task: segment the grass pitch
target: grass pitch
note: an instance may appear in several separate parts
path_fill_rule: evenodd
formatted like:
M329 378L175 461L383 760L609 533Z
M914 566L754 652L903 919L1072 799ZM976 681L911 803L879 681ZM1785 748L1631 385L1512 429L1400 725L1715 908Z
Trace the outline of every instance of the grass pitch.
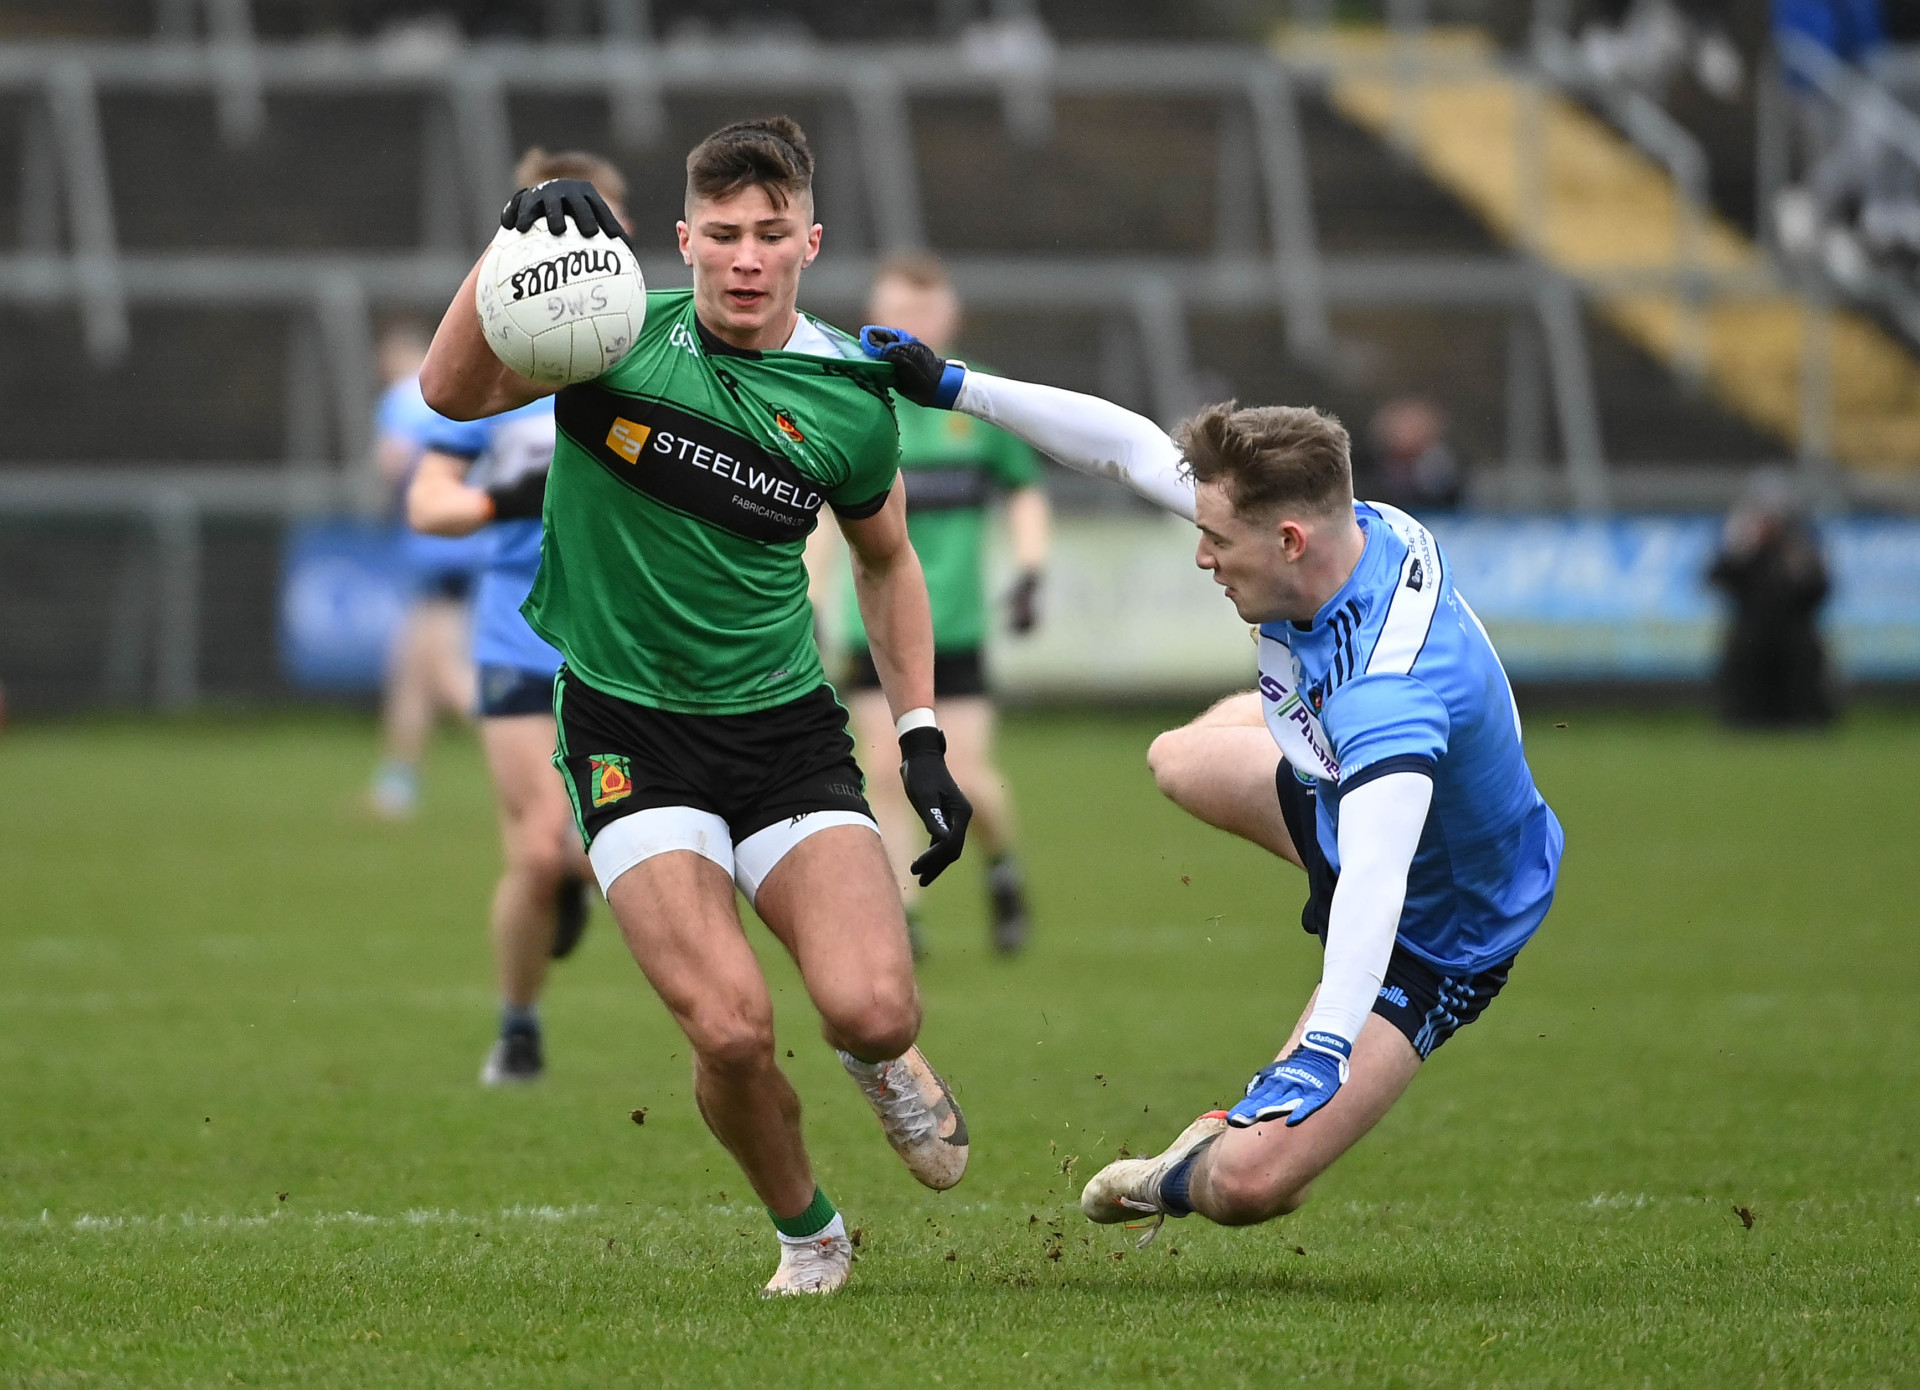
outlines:
M1501 1000L1439 1053L1402 1103L1289 1220L1245 1232L1174 1222L1151 1248L1078 1217L1077 1184L1121 1146L1151 1151L1271 1056L1317 974L1317 949L1298 929L1299 875L1162 804L1141 762L1152 720L1025 716L1008 722L1003 753L1021 799L1038 930L1030 953L1009 964L985 951L977 865L963 864L931 897L925 1047L953 1082L974 1134L973 1172L941 1197L911 1182L823 1044L786 961L765 949L822 1182L864 1237L853 1285L835 1300L760 1302L775 1253L767 1220L692 1112L682 1043L599 913L579 956L557 970L547 1005L551 1077L528 1092L485 1094L474 1081L494 1014L481 923L497 854L482 764L465 739L438 747L420 820L390 828L359 812L372 735L353 720L16 728L0 747L0 1382L29 1385L1276 1384L1912 1384L1920 1371L1920 1019L1915 917L1920 722L1863 714L1832 737L1732 737L1693 720L1532 713L1530 756L1569 833L1562 896Z

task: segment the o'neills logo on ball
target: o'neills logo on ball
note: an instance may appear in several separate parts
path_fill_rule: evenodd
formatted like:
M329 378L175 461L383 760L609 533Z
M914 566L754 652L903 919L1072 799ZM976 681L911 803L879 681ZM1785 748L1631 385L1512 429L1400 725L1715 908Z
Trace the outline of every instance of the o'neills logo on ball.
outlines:
M513 300L518 301L532 295L551 292L583 277L616 273L622 268L618 252L609 248L571 251L517 270L509 279Z

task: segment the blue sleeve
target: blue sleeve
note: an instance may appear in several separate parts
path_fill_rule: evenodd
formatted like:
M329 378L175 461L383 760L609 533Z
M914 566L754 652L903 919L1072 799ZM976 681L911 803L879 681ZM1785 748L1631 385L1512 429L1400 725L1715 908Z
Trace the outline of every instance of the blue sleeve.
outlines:
M436 414L422 427L419 440L423 448L445 453L469 460L477 458L486 451L491 438L494 424L500 416L468 421L454 421Z
M375 410L375 426L378 433L384 435L398 435L417 443L428 423L440 418L425 402L416 376L395 381L382 395Z
M401 418L406 404L401 398L404 382L397 382L383 391L377 403L374 415L376 433L387 434L400 432L403 422Z
M1413 676L1397 674L1364 675L1339 688L1328 699L1320 717L1341 768L1340 784L1343 791L1391 771L1415 770L1429 773L1447 749L1451 723L1444 702L1428 685Z

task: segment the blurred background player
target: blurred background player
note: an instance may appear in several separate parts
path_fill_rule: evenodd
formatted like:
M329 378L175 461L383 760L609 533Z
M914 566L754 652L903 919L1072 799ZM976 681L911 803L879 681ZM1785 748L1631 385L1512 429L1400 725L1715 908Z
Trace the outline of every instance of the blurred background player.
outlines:
M368 795L375 813L393 820L412 815L418 804L418 767L439 714L467 718L474 704L475 680L469 649L468 599L487 550L484 540L423 535L403 524L399 545L410 593L409 607L390 648L382 704L382 755ZM429 339L418 323L402 322L387 327L378 344L378 365L385 388L375 415L376 463L383 481L403 497L421 456L427 430L442 419L424 402L417 379Z
M1727 723L1738 726L1820 725L1833 719L1835 706L1818 619L1831 587L1817 532L1807 521L1797 493L1787 477L1765 473L1755 480L1726 521L1720 550L1707 575L1708 582L1728 596L1729 612L1719 675L1722 714Z
M481 535L489 546L474 597L473 653L478 675L477 709L483 746L498 799L505 865L491 905L491 929L501 1001L500 1032L480 1072L485 1085L537 1080L545 1066L537 1003L550 961L570 954L587 923L590 868L579 842L565 785L552 763L556 742L552 687L562 659L558 651L532 631L520 613L540 567L542 532L541 511L556 438L552 397L544 397L518 409L478 421L455 422L436 417L408 494L408 520L417 530L437 535ZM589 180L624 223L625 180L610 162L584 152L549 153L537 147L525 153L514 175L520 188L563 177Z
M994 488L1007 489L1006 517L1017 576L1004 598L1007 624L1016 635L1030 632L1038 621L1040 580L1048 549L1050 516L1039 459L1026 444L1005 432L958 413L930 410L898 397L902 476L908 499L908 530L926 576L934 626L936 710L948 742L948 766L975 809L973 832L985 841L992 945L1002 954L1017 952L1027 939L1030 923L1021 870L1014 853L1014 817L1007 785L993 759L994 711L982 659L989 621L983 565L990 495ZM906 903L916 957L926 950L913 909L920 890L908 867L917 853L918 820L889 771L901 762L897 742L837 539L825 527L815 532L814 574L841 588L841 612L852 669L844 684L875 811ZM868 319L901 327L944 354L953 346L961 325L961 305L940 260L924 254L891 258L880 267L871 288ZM823 549L836 563L821 563Z
M1436 403L1416 395L1391 399L1377 410L1368 424L1366 456L1354 460L1367 496L1421 516L1458 509L1462 498L1463 480L1458 454L1447 438L1447 419Z

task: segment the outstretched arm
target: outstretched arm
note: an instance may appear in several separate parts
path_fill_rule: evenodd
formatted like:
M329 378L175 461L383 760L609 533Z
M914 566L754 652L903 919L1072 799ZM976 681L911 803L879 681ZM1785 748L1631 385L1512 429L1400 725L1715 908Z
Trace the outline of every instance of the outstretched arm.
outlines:
M961 411L1002 428L1075 471L1116 481L1156 505L1192 521L1194 514L1193 479L1173 441L1152 421L1098 397L974 372L959 362L939 358L925 343L892 329L869 324L861 333L862 348L871 356L885 360L896 368L895 390L918 404Z
M968 370L952 407L1004 429L1068 467L1117 482L1158 506L1190 520L1194 516L1193 479L1173 441L1152 421L1101 398L1034 383L1021 382Z

